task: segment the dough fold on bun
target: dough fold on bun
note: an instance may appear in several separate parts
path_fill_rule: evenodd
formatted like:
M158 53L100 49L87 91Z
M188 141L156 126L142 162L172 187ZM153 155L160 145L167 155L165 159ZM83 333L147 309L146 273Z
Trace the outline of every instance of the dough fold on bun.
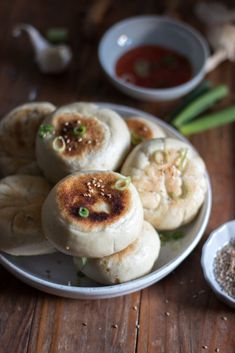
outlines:
M137 238L142 228L143 222L143 208L138 194L134 186L129 179L117 173L110 171L83 171L68 176L55 185L49 194L43 206L42 213L42 222L45 235L57 249L69 255L91 257L101 257L110 255L121 250L126 247Z
M130 147L130 134L126 124L122 118L116 113L109 109L102 108L90 103L74 103L58 109L49 117L44 120L37 137L36 147L37 161L45 176L53 182L57 182L67 175L80 170L115 170L119 167ZM45 131L44 137L40 132Z
M127 158L122 168L123 175L130 175L133 183L136 187L139 193L144 209L144 218L159 230L168 230L176 228L191 221L196 215L204 200L207 189L206 169L203 161L190 145L177 139L168 138L164 139L155 139L143 142L134 149Z
M119 252L110 256L96 259L80 258L74 258L74 261L76 268L88 277L102 284L116 284L129 281L145 275L150 272L158 256L160 248L160 240L157 231L148 222L144 221L142 230L138 238L126 248Z
M0 182L0 250L12 255L20 255L24 256L35 255L40 255L55 252L55 250L44 236L42 231L41 222L41 211L42 205L50 189L48 182L44 178L39 176L19 175L5 177Z

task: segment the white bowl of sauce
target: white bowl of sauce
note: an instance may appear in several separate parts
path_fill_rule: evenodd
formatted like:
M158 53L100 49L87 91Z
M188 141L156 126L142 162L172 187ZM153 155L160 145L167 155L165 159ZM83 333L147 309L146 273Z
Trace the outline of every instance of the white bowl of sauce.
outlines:
M153 101L170 100L178 98L184 95L193 89L204 78L206 62L209 54L207 43L203 37L196 31L189 26L178 21L163 17L157 16L141 16L124 20L114 25L105 33L101 39L98 50L99 60L104 71L113 84L123 92L135 98Z

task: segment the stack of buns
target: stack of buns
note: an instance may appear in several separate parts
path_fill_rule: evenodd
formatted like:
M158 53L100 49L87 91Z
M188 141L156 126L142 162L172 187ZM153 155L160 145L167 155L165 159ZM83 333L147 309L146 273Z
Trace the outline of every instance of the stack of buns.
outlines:
M155 124L141 117L128 117L124 119L114 111L88 103L75 103L55 109L51 103L31 103L18 107L0 121L0 163L1 173L5 176L0 182L0 233L0 250L13 255L39 255L59 251L73 257L76 268L90 278L102 284L117 284L137 278L150 272L159 255L160 245L158 230L174 229L189 222L195 217L205 198L207 187L205 166L202 160L188 144L175 139L167 138L164 131Z

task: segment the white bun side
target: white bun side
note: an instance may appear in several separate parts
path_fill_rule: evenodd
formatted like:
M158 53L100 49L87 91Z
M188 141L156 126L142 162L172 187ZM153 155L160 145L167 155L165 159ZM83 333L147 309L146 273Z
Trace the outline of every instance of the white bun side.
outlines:
M74 263L77 269L93 280L102 284L116 284L126 282L140 277L149 273L158 257L160 248L160 240L157 231L148 222L144 222L142 230L138 238L130 245L125 249L113 255L97 259L88 259L74 258Z
M84 171L70 175L55 185L49 194L43 206L42 213L42 219L43 229L46 236L54 245L60 251L72 256L100 257L110 255L121 250L126 247L137 238L142 228L143 222L143 208L138 194L134 185L130 183L127 189L123 190L115 190L114 186L117 180L125 178L119 174L111 171ZM81 208L89 211L87 217L81 217L80 212Z
M48 182L43 178L39 176L16 175L14 176L8 176L0 181L0 230L1 234L0 241L0 249L8 254L21 256L40 255L55 252L53 247L43 235L41 224L41 207L50 189Z

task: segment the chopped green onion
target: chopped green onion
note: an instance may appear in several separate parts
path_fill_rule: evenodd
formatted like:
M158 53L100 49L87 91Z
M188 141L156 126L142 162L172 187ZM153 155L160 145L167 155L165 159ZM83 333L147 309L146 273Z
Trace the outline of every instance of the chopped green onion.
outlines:
M214 113L202 116L198 119L179 128L179 130L182 134L187 135L194 134L200 132L217 127L223 125L230 123L235 121L235 106L230 107Z
M180 230L170 231L163 231L160 233L159 234L160 240L163 242L165 242L173 240L177 240L185 236L185 234L182 230L178 229Z
M144 78L149 76L150 74L151 69L150 62L146 60L140 59L141 60L136 60L134 63L134 67L133 67L135 74L136 74L140 77Z
M114 189L121 191L127 189L129 186L131 182L131 177L129 176L125 178L121 178L116 181L114 187Z
M217 100L221 99L227 95L228 93L228 87L225 85L220 85L214 88L213 88L204 94L200 96L187 105L174 119L172 123L176 128L180 128L185 123L191 120L205 110L214 104Z
M64 138L61 136L56 137L53 141L53 144L52 145L54 150L61 153L65 151L66 147L66 144Z
M179 170L182 172L184 170L186 158L187 158L188 150L187 148L184 148L180 150L180 157L179 166Z
M38 132L39 137L41 138L45 138L47 136L52 135L52 134L54 131L54 127L52 125L48 124L43 124L41 125L40 126Z
M78 213L80 217L87 218L89 215L89 210L88 209L84 207L80 207L78 211Z
M77 136L82 137L86 134L87 130L86 126L84 125L80 125L76 127L73 130L73 135L77 137Z
M131 142L133 146L135 146L141 143L144 139L142 136L138 135L133 132L131 132Z
M162 60L164 64L170 65L174 63L175 63L176 59L173 55L167 55L163 57Z
M88 259L86 258L88 257L82 257L80 258L81 260L82 266L83 268L86 264Z
M57 27L59 28L49 28L46 33L46 36L49 41L53 43L62 43L67 41L68 39L68 30L65 28L60 27L62 28Z

